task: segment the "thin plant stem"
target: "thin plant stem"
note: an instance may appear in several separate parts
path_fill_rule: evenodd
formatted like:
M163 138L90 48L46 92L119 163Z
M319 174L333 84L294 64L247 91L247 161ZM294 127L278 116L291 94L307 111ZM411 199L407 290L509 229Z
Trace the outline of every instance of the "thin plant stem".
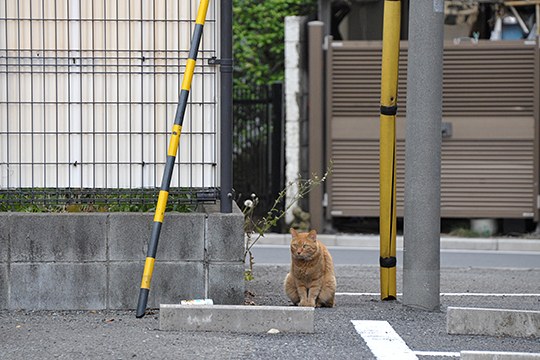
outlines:
M245 218L244 225L244 231L246 235L244 261L249 257L249 267L246 271L246 279L249 280L253 278L252 273L254 262L254 257L251 251L253 247L264 235L268 231L280 221L293 206L296 206L297 201L305 197L313 188L322 184L332 172L332 166L330 165L324 175L321 178L314 174L308 179L302 179L300 176L296 181L288 183L284 189L280 192L274 202L272 207L263 218L255 220L253 216L255 209L259 202L255 194L251 194L251 200L245 200L243 212ZM292 201L283 209L279 208L286 195L295 185L297 189L292 198Z

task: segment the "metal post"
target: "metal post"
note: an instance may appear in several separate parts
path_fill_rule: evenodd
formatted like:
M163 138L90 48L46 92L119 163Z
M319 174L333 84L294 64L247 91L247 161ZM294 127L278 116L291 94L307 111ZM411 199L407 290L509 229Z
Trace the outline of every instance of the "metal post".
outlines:
M80 0L72 0L68 2L69 16L69 29L68 33L70 65L69 70L69 149L70 172L69 177L69 187L74 188L82 188L84 183L82 176L82 88L81 83L82 79L81 60L81 17Z
M199 7L187 62L182 81L180 94L167 154L166 166L164 171L153 223L150 242L148 246L147 255L142 277L136 313L137 318L143 317L145 313L154 266L159 238L166 208L170 185L180 138L181 131L196 61L199 46L202 35L205 20L209 4L209 0L201 0Z
M401 2L398 0L384 0L384 16L381 77L380 122L380 263L380 283L382 300L396 300L396 232L397 228L396 201L396 128L398 73L400 42Z
M320 0L322 1L318 1L318 20L322 22L324 36L332 35L330 34L331 14L331 0Z
M410 8L407 89L406 138L404 212L404 258L403 281L403 304L409 306L429 311L438 310L440 305L439 293L440 289L440 181L442 94L443 42L443 24L444 0L411 1Z
M270 178L271 187L270 187L272 196L277 197L284 187L284 151L283 110L283 83L273 83L271 86L272 112L271 118L272 128L271 138L270 167L271 180ZM284 210L284 204L280 204L280 210Z
M220 174L221 182L220 211L223 213L232 213L232 186L233 180L232 157L233 147L232 143L233 129L233 98L232 94L233 88L233 63L232 40L232 0L221 0L221 48L220 71L220 78L221 86L220 93L221 99L220 103L221 107L221 149Z

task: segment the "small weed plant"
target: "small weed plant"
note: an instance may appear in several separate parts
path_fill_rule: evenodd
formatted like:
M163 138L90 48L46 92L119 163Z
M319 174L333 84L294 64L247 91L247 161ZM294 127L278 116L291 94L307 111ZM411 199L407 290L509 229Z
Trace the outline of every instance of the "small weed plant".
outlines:
M246 200L243 205L245 241L244 261L248 266L245 272L245 280L249 281L253 279L253 266L255 263L252 251L253 246L271 229L276 226L281 219L286 215L289 210L296 206L297 201L308 195L311 190L317 186L321 185L331 173L331 168L330 166L321 178L314 174L308 179L304 179L300 177L295 181L288 183L284 189L280 192L275 200L271 209L269 209L265 216L261 218L254 217L254 209L258 206L259 202L256 194L252 194L250 199ZM292 195L292 201L287 205L283 207L282 205L288 193Z

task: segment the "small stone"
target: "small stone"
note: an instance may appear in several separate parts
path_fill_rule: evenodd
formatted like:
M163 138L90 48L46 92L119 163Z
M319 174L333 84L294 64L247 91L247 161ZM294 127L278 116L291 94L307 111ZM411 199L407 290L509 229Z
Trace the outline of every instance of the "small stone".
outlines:
M271 329L266 333L271 334L277 334L281 332L277 329L273 328Z

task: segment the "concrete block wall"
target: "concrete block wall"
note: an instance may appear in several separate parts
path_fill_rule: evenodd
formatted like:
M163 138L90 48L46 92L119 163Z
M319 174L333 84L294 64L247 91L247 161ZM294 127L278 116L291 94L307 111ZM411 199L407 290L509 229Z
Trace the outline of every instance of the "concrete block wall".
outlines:
M0 213L0 309L67 310L132 309L136 307L142 273L154 215L147 213ZM148 305L157 308L162 303L179 303L181 299L212 298L216 304L242 304L244 299L243 256L244 247L243 216L238 208L231 214L220 214L216 205L201 206L199 212L186 214L166 213L159 242Z

